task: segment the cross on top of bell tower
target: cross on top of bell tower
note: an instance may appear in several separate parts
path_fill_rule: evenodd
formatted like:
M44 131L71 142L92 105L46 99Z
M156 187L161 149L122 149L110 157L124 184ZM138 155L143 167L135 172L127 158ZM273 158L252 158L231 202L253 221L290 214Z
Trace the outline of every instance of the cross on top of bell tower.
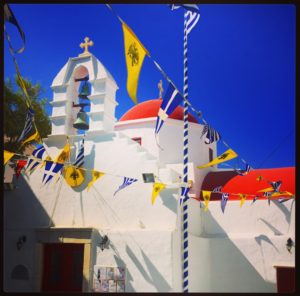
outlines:
M89 56L91 55L89 51L88 52L88 47L91 46L95 45L94 44L92 40L91 41L89 37L85 37L84 40L85 42L84 43L80 43L80 47L83 48L84 48L84 52L78 55L78 56L82 57L83 56Z

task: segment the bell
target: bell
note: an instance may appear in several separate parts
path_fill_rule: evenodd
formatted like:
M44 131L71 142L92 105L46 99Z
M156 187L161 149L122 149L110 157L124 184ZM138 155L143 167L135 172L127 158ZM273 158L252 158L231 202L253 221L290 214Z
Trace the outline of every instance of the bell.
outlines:
M77 115L77 118L73 125L74 128L81 130L87 130L89 129L88 118L85 112L80 110Z
M91 94L90 87L89 83L87 81L83 81L81 85L80 86L79 94L78 97L84 99L88 99L87 96Z

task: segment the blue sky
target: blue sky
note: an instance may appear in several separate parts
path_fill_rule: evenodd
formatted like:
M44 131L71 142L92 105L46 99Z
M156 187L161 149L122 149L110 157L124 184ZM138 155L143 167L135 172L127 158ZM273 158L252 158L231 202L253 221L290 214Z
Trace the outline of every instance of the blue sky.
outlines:
M218 131L226 143L254 168L282 167L295 166L295 84L296 10L294 5L232 4L199 4L201 18L189 36L189 100L196 109L201 110L206 121ZM116 110L117 120L134 105L126 92L126 70L124 54L123 34L120 22L104 4L9 4L26 35L26 48L22 54L16 56L22 76L42 84L46 91L45 96L52 100L51 82L69 58L77 56L82 50L79 45L87 35L95 42L90 50L104 65L114 77L119 87L116 98L119 104ZM153 57L161 66L178 88L182 90L183 80L183 9L172 11L164 4L111 4L113 8L132 29ZM141 72L137 97L140 102L158 97L157 84L162 76L150 59L146 57ZM6 40L4 46L4 77L13 77L15 70ZM13 26L6 24L7 28L16 47L21 44L17 32ZM223 152L225 148L220 147L219 154ZM166 91L167 82L163 80Z

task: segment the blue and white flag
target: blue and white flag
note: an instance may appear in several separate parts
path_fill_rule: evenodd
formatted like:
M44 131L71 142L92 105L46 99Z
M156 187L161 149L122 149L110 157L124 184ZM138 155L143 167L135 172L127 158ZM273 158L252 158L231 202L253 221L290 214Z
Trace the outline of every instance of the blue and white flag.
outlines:
M78 167L82 167L84 163L84 139L82 139L80 146L78 155L77 156L75 161L74 166Z
M28 172L32 173L33 171L41 162L34 159L30 158L27 163L25 168L25 172Z
M205 144L210 144L221 139L221 137L219 133L209 125L207 124L205 124L203 128L202 133L200 138L202 138L205 134Z
M260 197L258 196L254 196L253 200L251 204L251 205Z
M182 186L184 187L181 187L180 203L180 205L181 205L183 201L188 199L188 194L190 190L190 188L188 187Z
M212 192L217 193L221 193L222 187L223 186L219 186L215 187L212 191Z
M221 204L221 209L224 214L225 209L229 196L229 194L227 193L222 193Z
M121 190L135 182L139 180L132 178L124 177L123 183L121 184L114 194L115 197L115 194L119 192Z
M45 170L43 177L42 183L47 184L53 177L54 176L63 168L64 164L58 163L51 161L46 161Z
M194 4L169 4L169 6L171 9L172 10L177 9L181 7L185 9L185 15L187 20L186 27L186 34L188 35L192 30L195 26L199 20L200 16L198 5Z
M45 149L43 145L38 147L32 152L32 156L36 157L37 158L42 159L43 156L46 150Z
M247 175L252 168L251 168L249 164L246 164L246 167L243 173L242 171L235 169L235 170L238 175L243 176Z
M270 207L270 199L272 195L273 192L264 192L263 195L265 198L266 196L268 200L268 204Z
M169 85L159 110L156 123L155 134L158 134L164 122L168 117L182 101L184 99L183 98L179 92L174 87L170 82Z
M34 111L33 109L29 108L28 107L28 112L26 117L25 124L24 128L21 135L20 136L17 141L18 142L22 141L25 137L31 130L33 125Z
M280 186L281 188L282 181L279 181L275 182L269 182L269 183L273 188L274 191L272 192L279 192Z

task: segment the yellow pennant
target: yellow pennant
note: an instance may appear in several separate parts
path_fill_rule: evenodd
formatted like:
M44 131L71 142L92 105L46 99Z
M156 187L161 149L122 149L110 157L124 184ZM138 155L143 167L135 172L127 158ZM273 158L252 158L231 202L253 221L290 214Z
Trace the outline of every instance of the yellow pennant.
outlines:
M272 195L272 197L287 196L293 196L293 194L287 191L284 191L280 192L274 192Z
M161 190L163 190L166 186L165 184L161 183L154 183L153 185L152 196L151 201L152 205L153 205L157 197Z
M62 164L66 162L66 160L68 160L70 153L70 145L68 142L64 147L60 154L57 157L54 162L56 162Z
M258 191L256 192L267 192L274 191L274 188L273 187L269 187Z
M127 90L130 97L136 105L137 103L137 98L136 96L140 71L143 63L144 58L146 54L150 56L149 52L145 48L131 29L122 21L122 27L124 35L124 45L125 55L127 70Z
M240 193L238 194L241 200L240 201L240 206L241 208L244 203L246 199L247 195L246 194L242 194Z
M97 171L93 170L92 169L91 175L92 173L92 179L89 183L87 187L87 191L88 191L94 182L98 179L104 175L104 173L102 172Z
M196 167L200 169L205 168L221 163L232 159L238 156L237 155L232 149L231 149L229 149L226 151L218 157L213 160L210 162L204 165L198 166Z
M262 182L263 178L260 174L256 179L256 181L260 182L261 180Z
M33 141L38 142L36 143L41 143L41 140L38 132L37 130L34 134L29 137L24 141L23 141L21 145L23 145L28 142Z
M6 165L9 160L16 154L11 152L10 152L6 150L4 150L4 165Z
M52 161L51 157L49 156L47 156L43 162L42 161L41 168L45 166L46 165L46 161ZM57 175L58 175L58 174L57 173Z
M210 200L211 195L211 191L208 191L202 190L202 195L204 200L205 206L204 212L205 211L209 210L208 209L208 205Z

